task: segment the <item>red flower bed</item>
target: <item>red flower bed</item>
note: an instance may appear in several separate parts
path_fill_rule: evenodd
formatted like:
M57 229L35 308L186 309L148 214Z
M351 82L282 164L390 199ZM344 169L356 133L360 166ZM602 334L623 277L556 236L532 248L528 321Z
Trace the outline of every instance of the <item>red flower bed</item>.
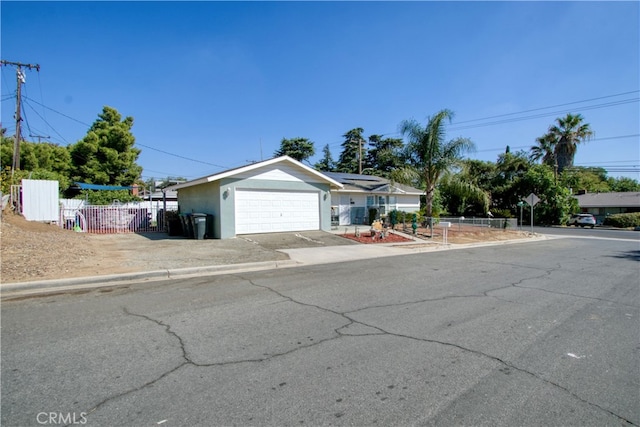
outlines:
M355 234L342 234L339 236L365 244L384 243L391 243L408 242L412 240L396 234L392 233L387 233L384 239L380 239L379 235L374 238L372 238L369 231L365 231L360 234L360 237L356 237Z

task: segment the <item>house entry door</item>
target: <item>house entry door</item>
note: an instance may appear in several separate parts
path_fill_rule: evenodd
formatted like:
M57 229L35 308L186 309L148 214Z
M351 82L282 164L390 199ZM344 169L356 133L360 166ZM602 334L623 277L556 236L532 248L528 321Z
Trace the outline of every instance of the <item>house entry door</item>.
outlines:
M351 208L350 203L350 196L340 196L339 217L339 225L351 225L351 217L350 212Z

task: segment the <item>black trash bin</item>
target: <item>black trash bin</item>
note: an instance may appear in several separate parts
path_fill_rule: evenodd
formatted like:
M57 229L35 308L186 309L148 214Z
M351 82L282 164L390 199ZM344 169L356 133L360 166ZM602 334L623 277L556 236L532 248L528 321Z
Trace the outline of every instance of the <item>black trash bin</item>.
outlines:
M193 238L194 236L193 230L193 226L190 214L179 214L179 216L181 220L183 236L187 238Z
M206 227L207 231L205 237L208 239L213 239L214 237L214 216L211 214L207 214L206 223Z
M169 236L179 236L183 235L183 222L179 217L177 218L171 218L167 220L167 232Z
M207 215L203 213L193 213L191 215L193 223L194 238L196 238L199 240L203 240L205 236L207 230L206 223Z

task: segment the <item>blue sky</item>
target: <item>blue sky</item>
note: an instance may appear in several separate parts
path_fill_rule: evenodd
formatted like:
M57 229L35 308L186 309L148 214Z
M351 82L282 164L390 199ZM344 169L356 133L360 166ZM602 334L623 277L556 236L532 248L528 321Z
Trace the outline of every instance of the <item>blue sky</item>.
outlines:
M575 165L606 167L611 175L640 179L640 54L639 2L23 2L1 1L1 55L4 60L40 64L40 71L26 71L23 135L48 136L47 140L65 145L79 141L106 104L135 119L133 133L142 152L137 162L144 168L143 178L181 176L191 179L272 157L282 138L306 137L315 143L316 153L311 162L319 161L323 147L328 143L335 160L339 157L344 132L362 126L365 137L377 133L399 138L398 124L407 118L422 121L445 107L456 112L446 137L469 137L478 149L468 157L494 162L508 144L513 150L530 147L557 118L569 112L582 114L595 132L595 139L579 147ZM2 71L2 126L15 132L15 67L4 67Z

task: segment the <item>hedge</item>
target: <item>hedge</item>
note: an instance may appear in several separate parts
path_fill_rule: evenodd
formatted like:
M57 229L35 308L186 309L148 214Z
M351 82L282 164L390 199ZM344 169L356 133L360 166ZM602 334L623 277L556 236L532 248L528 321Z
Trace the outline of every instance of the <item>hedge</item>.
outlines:
M614 214L606 216L603 223L605 225L622 228L636 227L640 227L640 212L636 212L634 213Z

